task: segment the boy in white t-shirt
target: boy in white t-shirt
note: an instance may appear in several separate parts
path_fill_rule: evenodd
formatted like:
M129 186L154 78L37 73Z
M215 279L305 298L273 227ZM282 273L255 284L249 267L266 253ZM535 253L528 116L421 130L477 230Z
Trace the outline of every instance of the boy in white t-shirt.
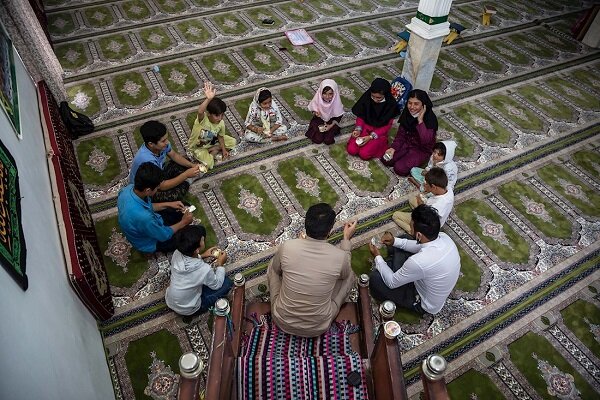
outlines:
M438 212L440 219L440 226L443 226L452 210L454 202L454 194L452 189L447 189L448 179L444 170L438 167L432 167L425 176L424 191L432 194L432 197L426 197L420 194L413 198L409 199L409 203L413 209L419 205L424 204L431 206ZM404 212L398 211L393 213L392 218L402 229L409 233L411 230L410 226L411 216L411 212Z

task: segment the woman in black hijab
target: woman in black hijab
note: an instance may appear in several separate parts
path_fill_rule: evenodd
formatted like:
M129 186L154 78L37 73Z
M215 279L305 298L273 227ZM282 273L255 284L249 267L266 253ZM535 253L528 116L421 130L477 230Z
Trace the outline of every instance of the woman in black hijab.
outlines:
M433 105L429 97L425 91L419 89L415 89L410 92L407 103L399 119L400 125L393 143L383 156L382 161L386 166L393 166L395 172L399 175L404 176L408 176L412 167L420 166L430 158L436 141L436 134L438 127L438 122L433 110Z
M382 78L376 78L372 83L370 88L362 95L353 107L352 111L356 116L356 125L347 145L347 150L350 155L358 155L364 160L382 157L388 146L388 132L392 125L394 119L399 113L396 101L391 92L391 86L389 82Z

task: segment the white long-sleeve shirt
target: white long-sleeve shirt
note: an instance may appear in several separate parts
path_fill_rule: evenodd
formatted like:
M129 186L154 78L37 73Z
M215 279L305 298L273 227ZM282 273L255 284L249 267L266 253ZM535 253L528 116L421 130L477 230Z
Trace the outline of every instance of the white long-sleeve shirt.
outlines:
M380 273L384 282L389 288L394 289L413 281L421 299L421 305L424 310L432 314L438 313L442 308L447 298L453 289L458 279L460 271L460 258L457 247L449 236L440 231L437 239L423 244L417 244L415 240L396 238L392 246L413 253L398 271L393 272L381 256L375 258L376 268Z

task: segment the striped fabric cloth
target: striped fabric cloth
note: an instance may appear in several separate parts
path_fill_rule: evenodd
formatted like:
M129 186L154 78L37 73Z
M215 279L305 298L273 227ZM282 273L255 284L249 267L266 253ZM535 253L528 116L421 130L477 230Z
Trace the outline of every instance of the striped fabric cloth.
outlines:
M317 338L306 338L290 335L282 331L270 320L269 315L263 315L250 334L244 338L242 357L238 357L238 391L240 399L328 399L337 400L368 399L364 366L359 354L351 349L349 334L357 332L359 328L352 325L347 321L334 323L327 332ZM347 382L347 375L352 371L359 373L361 378L361 385L354 387Z

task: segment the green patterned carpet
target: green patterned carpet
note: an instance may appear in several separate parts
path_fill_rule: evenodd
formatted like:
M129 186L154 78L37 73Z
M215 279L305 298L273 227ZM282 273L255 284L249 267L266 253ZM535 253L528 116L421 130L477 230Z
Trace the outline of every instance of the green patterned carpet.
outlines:
M332 147L311 144L303 137L310 114L305 108L322 78L336 79L347 111L375 77L393 78L400 75L403 61L388 49L416 12L417 1L367 0L256 1L186 0L128 0L104 1L46 0L50 30L64 73L71 106L94 118L98 131L74 143L109 275L117 316L101 326L117 399L171 398L177 389L179 354L193 349L206 358L210 339L210 322L206 316L187 326L164 306L163 294L168 282L169 259L147 260L126 242L116 223L116 194L125 182L131 160L141 142L139 125L152 117L166 123L173 148L184 154L204 80L211 80L229 107L224 119L228 132L239 141L232 158L192 185L188 200L197 206L195 217L208 227L210 244L217 244L229 253L228 273L242 272L248 280L248 297L266 297L264 270L278 243L299 235L307 206L323 200L335 206L339 222L358 217L360 230L354 240L353 267L357 273L371 269L366 244L374 234L394 228L390 213L404 207L412 185L376 161L366 162L346 155L347 128ZM481 26L482 1L455 1L449 19L467 27L461 38L441 51L430 92L440 124L437 140L457 140L458 183L455 209L444 229L461 248L461 279L440 314L421 318L406 312L397 312L404 334L400 340L410 396L419 396L417 370L420 360L435 350L451 361L447 377L452 399L597 398L600 391L600 134L600 52L570 38L569 28L591 1L536 0L527 2L500 1L490 27ZM272 90L290 128L291 140L277 145L256 145L238 139L254 90L265 84ZM313 46L293 47L282 31L304 27L316 41ZM351 112L341 120L344 128L354 124ZM266 17L276 22L268 27L260 22ZM173 385L158 385L160 375Z

